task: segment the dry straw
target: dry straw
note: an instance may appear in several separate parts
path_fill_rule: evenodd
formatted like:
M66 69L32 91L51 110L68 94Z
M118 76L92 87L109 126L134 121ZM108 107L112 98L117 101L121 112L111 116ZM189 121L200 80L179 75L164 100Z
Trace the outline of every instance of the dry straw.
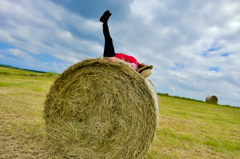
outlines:
M109 64L106 59L99 58L95 59L88 59L78 63L70 67L59 76L51 87L45 103L44 117L46 122L46 126L48 138L48 145L51 148L49 152L53 153L59 157L74 158L103 158L110 159L114 158L118 159L131 158L142 158L153 140L156 127L156 112L153 98L143 77L127 65L120 62Z
M218 102L218 98L214 95L208 95L206 98L206 102L213 103L217 104Z

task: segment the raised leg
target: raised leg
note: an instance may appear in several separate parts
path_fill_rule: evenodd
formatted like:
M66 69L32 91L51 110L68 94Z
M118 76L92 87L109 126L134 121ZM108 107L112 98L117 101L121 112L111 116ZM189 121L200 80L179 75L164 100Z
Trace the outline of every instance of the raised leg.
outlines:
M115 52L112 39L109 32L108 23L107 25L108 20L111 15L112 14L108 11L105 11L107 12L103 12L105 13L101 16L100 21L103 22L103 32L105 40L105 44L104 49L103 57L114 57L116 53Z

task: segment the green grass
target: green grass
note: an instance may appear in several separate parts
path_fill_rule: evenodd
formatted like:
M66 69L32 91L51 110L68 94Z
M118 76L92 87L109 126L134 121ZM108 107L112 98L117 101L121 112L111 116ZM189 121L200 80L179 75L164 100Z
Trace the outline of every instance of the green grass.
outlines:
M234 158L240 158L240 109L232 107L211 104L200 101L179 97L175 97L158 94L159 103L160 109L159 113L160 121L160 125L158 126L154 140L144 157L145 159L172 158ZM0 67L0 144L0 158L46 158L48 151L45 146L45 126L43 118L43 108L46 95L53 81L59 75L52 73L38 73L14 69Z
M240 158L240 108L229 107L186 99L182 99L158 94L160 110L160 127L157 129L155 139L147 154L147 158Z

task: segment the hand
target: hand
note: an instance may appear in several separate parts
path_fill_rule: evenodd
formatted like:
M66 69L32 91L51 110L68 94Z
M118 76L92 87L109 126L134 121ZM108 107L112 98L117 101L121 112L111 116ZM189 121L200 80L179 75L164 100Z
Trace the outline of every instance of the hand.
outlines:
M107 62L111 64L115 62L115 57L110 57L106 59L109 61Z
M140 68L145 66L149 66L143 63L141 63L140 66Z
M118 58L114 57L107 57L108 63L112 64L113 63L116 61L118 61Z

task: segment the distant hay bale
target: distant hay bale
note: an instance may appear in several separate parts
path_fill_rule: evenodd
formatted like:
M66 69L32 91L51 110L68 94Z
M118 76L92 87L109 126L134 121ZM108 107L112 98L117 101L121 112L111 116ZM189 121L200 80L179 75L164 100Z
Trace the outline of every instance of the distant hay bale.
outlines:
M148 87L143 77L127 65L120 62L109 64L106 59L97 58L99 59L88 59L78 63L70 67L59 76L51 87L46 99L44 111L44 118L46 122L46 127L48 138L48 142L52 152L61 157L80 158L103 158L110 159L114 158L118 159L131 158L142 158L153 140L156 127L156 109L154 104L154 100Z
M217 104L218 102L218 98L214 95L208 95L206 98L206 102L210 103L214 103Z

